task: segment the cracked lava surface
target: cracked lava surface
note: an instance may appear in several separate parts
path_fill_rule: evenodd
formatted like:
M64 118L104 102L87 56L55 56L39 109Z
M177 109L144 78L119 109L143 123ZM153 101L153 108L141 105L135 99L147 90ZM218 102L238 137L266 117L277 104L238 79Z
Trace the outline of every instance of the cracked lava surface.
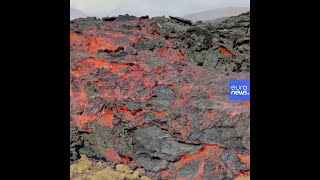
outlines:
M156 18L123 16L112 18L97 19L93 18L78 19L70 22L70 127L70 162L74 163L83 154L91 158L103 161L113 167L118 164L128 164L132 169L144 168L146 175L152 179L176 179L180 180L203 179L248 179L250 175L250 103L246 101L229 101L228 84L230 79L250 79L249 61L246 54L241 49L247 48L248 43L245 39L249 34L229 37L220 29L230 28L231 34L233 26L228 26L228 21L216 27L212 27L201 24L194 24L179 18ZM244 25L248 13L230 20L243 25L245 32L250 28Z

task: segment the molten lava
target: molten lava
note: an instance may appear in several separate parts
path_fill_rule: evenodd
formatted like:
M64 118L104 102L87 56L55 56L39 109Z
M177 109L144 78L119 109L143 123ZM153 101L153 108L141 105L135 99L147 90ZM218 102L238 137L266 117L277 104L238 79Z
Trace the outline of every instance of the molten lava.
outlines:
M183 21L178 25L174 26L168 23L177 23L178 19L163 21L145 18L136 19L107 21L90 19L71 22L70 39L70 60L71 76L70 85L71 109L70 113L71 121L79 129L85 128L86 133L79 134L82 139L81 152L90 157L103 157L108 162L115 164L124 163L134 168L143 167L148 175L156 178L185 180L190 179L234 179L240 177L248 177L250 170L250 102L229 101L228 94L228 83L230 79L239 78L250 78L248 73L224 75L190 62L181 44L183 41L172 32L168 33L161 27L169 24L175 28L182 26ZM234 55L225 46L219 46L220 52L228 56Z

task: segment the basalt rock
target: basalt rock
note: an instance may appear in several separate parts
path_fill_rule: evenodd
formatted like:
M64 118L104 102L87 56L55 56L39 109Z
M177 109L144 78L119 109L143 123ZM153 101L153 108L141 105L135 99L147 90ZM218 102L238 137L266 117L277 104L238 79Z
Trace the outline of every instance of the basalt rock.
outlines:
M191 23L187 20L175 17L168 18L160 17L152 18L144 17L139 18L127 15L110 18L83 18L70 21L70 133L70 162L74 163L83 154L90 158L104 162L108 166L115 168L117 164L126 164L133 170L144 168L145 174L153 179L175 179L179 178L200 179L235 179L241 177L248 177L250 172L250 103L246 101L229 101L229 79L250 79L250 16L248 12L239 16L232 17L219 24L212 24L204 22Z

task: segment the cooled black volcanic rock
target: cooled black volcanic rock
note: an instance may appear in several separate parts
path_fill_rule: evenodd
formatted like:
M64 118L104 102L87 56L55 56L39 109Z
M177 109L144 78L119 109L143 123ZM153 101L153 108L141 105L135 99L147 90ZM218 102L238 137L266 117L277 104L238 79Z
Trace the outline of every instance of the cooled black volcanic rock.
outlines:
M228 95L228 85L230 79L249 79L250 65L250 41L249 13L228 19L219 25L207 23L189 23L185 19L160 17L152 18L138 18L127 15L113 18L98 19L94 18L78 19L70 22L70 67L71 71L70 86L71 103L70 108L71 125L70 154L70 162L78 158L80 154L85 154L89 157L106 161L113 165L120 163L127 163L133 168L144 167L148 175L157 179L174 179L178 178L205 179L233 179L241 175L248 175L250 168L249 164L250 152L250 114L248 102L230 101Z

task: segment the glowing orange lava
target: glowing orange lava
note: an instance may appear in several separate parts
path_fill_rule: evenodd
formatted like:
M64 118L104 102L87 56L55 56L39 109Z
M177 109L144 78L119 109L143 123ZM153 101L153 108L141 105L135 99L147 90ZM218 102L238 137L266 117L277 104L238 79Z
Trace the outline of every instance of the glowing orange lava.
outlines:
M107 126L111 128L113 128L113 123L112 125L113 121L113 114L112 109L111 111L110 109L106 111L102 116L102 126Z
M219 49L220 51L226 55L232 56L233 54L225 47L224 46L220 46Z

